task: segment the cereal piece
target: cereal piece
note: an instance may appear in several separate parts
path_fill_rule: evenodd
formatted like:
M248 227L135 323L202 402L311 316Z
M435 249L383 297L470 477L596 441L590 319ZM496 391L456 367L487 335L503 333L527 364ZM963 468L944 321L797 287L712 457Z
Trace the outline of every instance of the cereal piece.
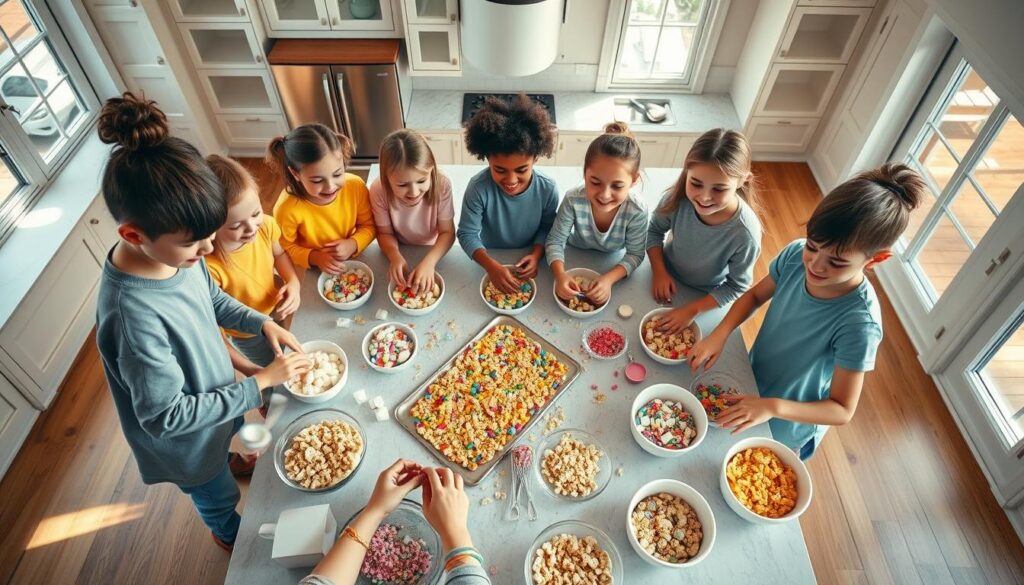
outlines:
M516 292L510 294L501 292L492 282L488 281L484 290L484 296L488 303L498 308L508 310L521 308L530 302L534 293L532 285L528 282L522 282Z
M374 313L374 317L376 320L383 321L387 320L389 313L386 309L379 309Z
M383 422L389 420L389 414L386 408L381 407L373 409L374 416L377 422Z
M654 316L643 324L643 341L646 346L657 355L668 359L677 360L684 359L686 354L696 341L696 337L692 327L687 327L679 333L667 334L657 329L657 324L661 316Z
M647 497L640 501L631 513L631 525L638 543L649 554L665 562L682 564L698 554L703 538L703 527L694 509L683 498L667 493L660 493Z
M493 503L495 501L491 498L489 497L485 497L480 500L480 505L483 506L487 506Z
M368 397L365 389L359 389L353 392L353 397L357 404L363 404L367 401Z
M627 304L623 304L618 307L618 314L621 318L626 319L630 318L634 312L633 308Z
M788 514L794 509L798 495L797 477L793 469L785 464L771 449L760 447L743 450L732 457L726 468L726 475L731 491L744 506L756 514L769 518L779 518Z
M397 305L409 309L417 310L427 308L433 305L439 300L441 293L441 289L439 283L435 282L431 289L417 295L413 294L412 288L408 287L396 286L392 292L392 298Z
M586 341L588 347L592 352L598 356L606 358L614 357L620 354L625 347L626 343L625 337L618 331L610 327L599 327L590 332L587 336Z
M357 466L362 455L364 442L358 431L348 423L338 420L329 420L305 427L292 438L291 446L284 451L284 468L289 479L307 489L326 489L347 478Z
M607 585L612 583L611 560L607 552L600 548L595 538L591 536L581 537L570 534L557 534L535 550L531 568L533 585L580 584L592 584Z
M574 497L584 497L590 494L598 487L596 479L601 469L599 463L605 454L593 445L581 442L568 433L563 434L555 448L545 450L542 455L541 468L542 476L556 494Z
M344 270L341 274L329 276L324 282L323 295L330 301L340 303L350 303L366 294L372 282L372 275L361 267L351 270Z
M725 410L734 403L736 399L740 394L738 389L731 387L724 387L717 383L708 385L700 382L694 389L694 393L704 407L710 421L715 421L721 412Z
M687 448L696 438L697 434L696 426L691 414L684 409L681 403L669 400L663 400L655 398L651 400L639 409L634 415L634 421L643 436L652 443L663 448L673 450L679 450Z
M403 330L393 325L386 325L378 328L371 336L365 351L370 362L380 368L391 368L405 363L410 359L415 348L413 342L412 337Z
M361 574L373 583L380 584L412 585L420 583L422 579L429 571L433 560L425 541L407 536L399 538L398 533L401 528L391 524L381 524L372 537L361 567Z
M349 318L340 317L336 319L336 328L351 328L353 321Z
M305 374L291 378L286 384L289 390L297 394L309 396L319 395L330 390L340 381L345 370L345 365L340 355L323 351L317 351L306 355L312 366Z

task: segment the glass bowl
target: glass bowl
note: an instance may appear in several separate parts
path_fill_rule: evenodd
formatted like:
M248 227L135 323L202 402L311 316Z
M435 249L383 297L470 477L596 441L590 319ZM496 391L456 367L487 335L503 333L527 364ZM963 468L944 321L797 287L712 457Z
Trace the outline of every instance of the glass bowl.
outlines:
M309 493L327 493L337 489L349 481L361 467L367 447L367 440L366 433L356 419L347 413L337 409L326 408L310 411L299 416L285 427L276 441L274 451L274 458L275 468L281 480L287 485L299 491ZM306 427L326 421L342 421L355 428L362 439L363 443L356 465L345 477L335 484L325 488L309 489L295 482L289 478L284 468L284 451L290 447L295 436Z
M389 514L381 523L394 525L398 528L397 535L398 539L402 540L406 537L423 540L431 557L431 564L427 573L418 581L418 585L433 585L437 583L441 576L443 569L443 553L442 544L438 535L424 517L421 504L410 499L403 499L396 509ZM371 585L373 581L363 576L361 570L356 581L356 585ZM338 528L342 529L349 524L362 512L361 508L342 526Z
M535 558L536 552L542 545L553 537L560 534L570 534L580 537L592 536L597 542L598 546L608 554L611 565L612 584L623 584L623 570L621 557L614 543L606 533L594 526L578 520L566 520L551 525L542 531L535 540L525 556L525 583L534 585L532 566Z
M716 405L701 397L701 386L709 386L718 385L725 390L719 397L720 398L728 394L743 395L743 385L734 377L726 373L717 371L705 371L693 380L691 391L701 404L707 414L708 421L711 426L718 427L716 420L719 413L729 406L727 398L723 403Z
M537 481L548 495L560 501L577 502L587 501L597 496L609 485L612 474L611 463L607 453L594 436L580 429L569 428L558 430L545 437L537 449L535 456L534 468ZM598 462L599 470L595 478L597 486L593 491L584 496L574 496L556 493L553 486L544 478L542 471L544 453L550 449L554 449L565 435L569 435L581 442L596 447L602 454Z
M619 358L624 355L628 348L629 342L626 334L622 327L615 323L610 321L600 321L595 323L583 331L581 342L583 347L589 355L598 360L614 360ZM591 333L602 328L609 328L623 337L623 348L617 353L610 356L605 356L597 354L590 346L588 339Z

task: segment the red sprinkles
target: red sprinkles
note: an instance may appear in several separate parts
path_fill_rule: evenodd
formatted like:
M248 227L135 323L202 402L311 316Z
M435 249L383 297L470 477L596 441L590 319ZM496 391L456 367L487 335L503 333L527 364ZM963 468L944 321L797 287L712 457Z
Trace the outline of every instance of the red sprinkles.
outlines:
M587 343L591 351L602 357L612 357L620 353L625 348L625 339L623 335L610 327L600 327L589 333L587 339Z

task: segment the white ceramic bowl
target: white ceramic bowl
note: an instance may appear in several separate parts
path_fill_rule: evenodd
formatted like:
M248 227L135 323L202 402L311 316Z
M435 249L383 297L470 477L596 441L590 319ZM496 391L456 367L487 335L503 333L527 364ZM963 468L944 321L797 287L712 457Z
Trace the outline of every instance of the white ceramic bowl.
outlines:
M677 365L687 363L687 357L679 359L671 359L659 355L649 348L644 340L643 332L645 323L655 316L671 311L674 307L660 307L649 312L641 319L639 327L640 342L645 352L650 358L659 363L667 365ZM700 328L695 321L690 326L695 335L694 344L703 337Z
M751 437L739 441L726 452L720 472L720 487L724 498L729 506L743 519L756 524L777 524L791 521L799 517L808 507L813 495L813 489L810 475L805 465L794 451L775 440L763 437ZM772 450L784 464L793 469L797 478L797 498L795 507L787 514L779 518L769 518L758 514L745 507L736 497L729 486L726 474L726 467L733 456L744 450L757 447L763 447Z
M632 435L640 447L650 454L660 457L676 457L693 451L704 439L708 432L708 422L707 415L702 405L693 394L684 388L673 384L659 383L647 387L636 395L629 413L629 422ZM697 433L695 439L686 447L682 449L669 449L656 445L642 435L635 419L637 411L648 402L657 398L680 402L685 410L693 417Z
M343 267L343 272L360 268L366 271L370 276L370 284L365 294L358 298L350 302L336 302L327 299L324 294L324 285L326 281L331 275L325 273L321 273L317 280L318 292L321 299L330 306L336 309L343 310L350 310L358 308L365 304L370 299L376 279L371 268L366 264L360 261L354 260L349 260L342 263Z
M582 538L590 536L596 540L598 546L608 555L611 566L612 583L617 585L623 583L623 569L621 557L612 539L604 532L598 528L585 522L576 520L564 520L550 525L539 534L532 544L525 557L525 584L536 584L533 578L532 566L536 556L536 552L545 543L554 537L561 534L569 534Z
M308 354L318 351L339 355L343 366L342 374L338 382L325 392L315 395L306 395L294 391L286 381L283 385L293 399L307 403L323 403L337 396L347 382L349 371L349 362L343 349L333 342L322 340L315 340L302 343L303 352Z
M401 312L413 316L420 316L428 314L434 311L441 303L444 297L446 288L444 280L439 273L435 272L435 283L439 285L440 293L438 297L434 303L426 308L418 309L413 309L402 306L395 300L393 294L397 286L394 282L390 282L387 289L388 297L394 307Z
M361 353L364 360L373 370L384 373L394 373L405 369L409 367L415 358L419 350L418 338L413 330L405 324L396 322L385 322L370 329L362 340ZM368 354L368 349L372 336L378 331L388 326L392 326L404 332L412 341L412 351L409 358L403 363L392 367L381 367L371 361Z
M532 304L536 298L537 294L537 288L535 279L531 278L528 282L532 290L532 294L529 300L520 307L512 309L506 309L500 308L492 304L485 296L484 291L489 281L489 276L485 273L482 279L479 287L479 291L481 298L487 307L497 313L505 315L517 315L527 310ZM506 265L506 267L514 270L514 266Z
M611 302L611 297L602 305L589 312L582 312L571 309L557 294L557 282L552 286L552 292L557 306L564 312L573 317L581 319L588 319L602 312ZM600 273L587 268L578 267L567 270L566 273L570 278L577 277L582 277L592 281L599 277Z
M634 549L641 558L652 565L675 569L683 569L694 566L708 556L713 547L716 537L716 524L712 510L704 497L696 490L687 484L673 479L656 479L640 487L631 500L626 512L626 528L629 542ZM692 507L701 523L703 536L701 544L697 554L684 563L672 563L656 558L641 547L632 525L631 514L642 499L660 493L668 493L681 498Z

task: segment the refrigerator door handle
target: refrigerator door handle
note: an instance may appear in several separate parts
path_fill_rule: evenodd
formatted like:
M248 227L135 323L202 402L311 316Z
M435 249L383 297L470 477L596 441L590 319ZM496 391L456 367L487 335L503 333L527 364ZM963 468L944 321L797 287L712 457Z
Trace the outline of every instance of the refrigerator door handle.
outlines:
M344 89L344 77L342 73L336 73L336 81L340 104L340 108L339 109L343 118L349 137L354 140L354 131L349 115L349 111Z
M322 84L325 97L331 111L332 122L337 130L344 133L345 131L340 125L336 115L337 108L335 106L331 93L330 82L329 84L328 74L322 74Z

